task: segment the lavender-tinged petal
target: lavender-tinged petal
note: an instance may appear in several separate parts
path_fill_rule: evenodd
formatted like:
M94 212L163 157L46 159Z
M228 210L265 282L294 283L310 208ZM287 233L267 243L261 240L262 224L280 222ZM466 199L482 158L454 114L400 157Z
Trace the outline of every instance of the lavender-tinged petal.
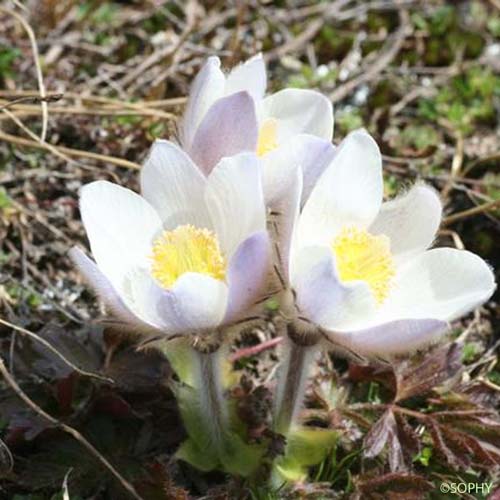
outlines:
M192 333L199 330L217 327L222 323L227 306L228 296L228 289L226 284L208 276L196 273L184 273L175 283L172 288L166 290L157 303L157 310L159 315L169 322L174 333Z
M298 168L302 171L303 179L303 184L301 204L303 204L309 195L318 179L331 162L333 158L335 149L333 145L329 142L314 136L305 134L300 134L262 157L264 165L263 174L264 191L267 202L272 205L274 201L286 195L287 181L291 174L291 170Z
M341 328L353 323L360 317L371 317L375 311L375 303L369 288L365 282L357 281L342 284L335 269L334 257L329 248L325 247L303 247L298 254L293 256L292 265L292 284L297 296L297 304L302 315L308 319L328 329Z
M222 157L229 157L241 152L250 151L255 151L258 133L254 102L250 95L246 92L240 92L220 99L212 105L199 127L194 137L192 146L189 152L194 161L207 176Z
M297 165L294 169L290 169L287 176L283 177L282 181L279 185L275 183L276 189L274 191L268 190L269 199L268 201L271 211L271 216L269 225L269 229L272 239L275 243L273 250L273 262L277 269L283 282L279 284L287 287L290 282L291 252L294 244L294 240L300 207L300 202L302 191L303 175L301 170Z
M355 331L329 331L325 333L331 342L359 354L370 356L371 355L382 356L409 353L436 342L445 334L449 327L448 323L434 319L402 319Z
M269 270L270 258L270 244L267 232L263 231L254 234L241 243L232 257L228 269L228 281L229 295L228 304L225 316L225 322L229 323L240 318L251 309L257 299L263 292Z

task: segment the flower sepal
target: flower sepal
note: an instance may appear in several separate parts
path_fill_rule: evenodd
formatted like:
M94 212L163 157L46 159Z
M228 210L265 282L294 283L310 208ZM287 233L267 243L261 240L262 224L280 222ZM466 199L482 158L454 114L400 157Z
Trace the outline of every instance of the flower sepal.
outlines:
M261 463L265 450L265 444L247 444L244 440L245 427L236 414L236 408L232 404L227 405L227 426L221 430L219 436L214 436L213 422L210 422L204 410L200 405L200 400L198 392L195 388L182 384L176 384L175 392L183 422L187 432L188 437L176 452L176 457L205 472L217 470L244 477L249 477L255 472Z
M245 442L246 426L238 417L235 403L225 398L224 393L237 383L238 376L225 356L226 351L224 347L229 332L225 329L205 332L194 337L184 336L174 340L157 342L156 346L165 354L177 376L178 380L171 382L171 387L175 395L185 430L188 436L176 452L176 457L205 472L217 470L244 477L251 476L259 467L266 449L264 444L249 444Z
M318 465L325 460L336 444L340 434L338 431L329 429L300 426L295 426L288 434L285 454L280 458L275 461L271 481L274 486L278 487L286 483L298 483L307 480L308 469L313 466Z

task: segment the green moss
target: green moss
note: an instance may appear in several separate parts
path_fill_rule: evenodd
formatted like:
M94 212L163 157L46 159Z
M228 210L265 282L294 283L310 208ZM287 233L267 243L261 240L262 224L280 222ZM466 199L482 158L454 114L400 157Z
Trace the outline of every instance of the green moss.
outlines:
M500 77L494 74L489 68L479 67L473 67L466 72L452 79L448 85L442 87L434 98L420 99L418 107L418 114L427 120L434 121L441 119L447 120L457 130L468 135L478 123L487 123L495 119L495 113L494 98L500 94Z
M11 200L6 191L2 186L0 189L0 211L3 211L11 206Z
M409 125L404 128L398 138L398 145L403 148L408 148L415 149L420 151L435 146L439 143L440 137L435 128L429 125Z
M19 49L5 46L0 44L0 80L4 76L13 76L13 68L15 60L20 57L21 53Z
M466 343L463 348L462 356L462 360L463 362L468 363L472 362L476 357L478 353L478 348L477 344L473 343Z
M336 114L336 126L342 135L345 135L351 131L360 128L364 126L363 118L362 118L360 110L357 108L351 108L349 109L345 109Z

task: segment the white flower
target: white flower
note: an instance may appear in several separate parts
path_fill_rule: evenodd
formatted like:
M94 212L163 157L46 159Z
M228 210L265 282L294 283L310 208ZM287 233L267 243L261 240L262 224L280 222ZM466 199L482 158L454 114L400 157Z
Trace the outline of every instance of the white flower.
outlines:
M321 327L333 342L364 354L392 354L410 351L435 340L446 330L449 322L470 311L487 300L495 289L494 274L483 260L471 252L447 248L427 249L432 245L441 220L442 210L438 195L429 187L417 183L407 194L382 204L383 187L381 155L375 141L365 131L354 131L340 144L331 163L319 179L299 215L301 175L297 172L288 185L288 231L284 232L281 247L285 263L283 271L295 292L299 316Z
M269 249L258 157L253 154L245 153L221 160L207 177L203 176L185 153L166 141L156 141L141 172L142 196L120 186L104 181L97 181L83 187L81 193L80 210L96 264L75 247L70 254L83 274L113 313L142 332L152 330L168 335L206 329L233 322L245 314L264 284L268 269Z
M316 91L301 89L285 89L266 97L267 76L263 57L259 54L233 69L226 77L220 67L220 60L216 57L209 58L193 82L180 132L181 145L203 172L207 175L221 158L245 151L255 151L263 160L263 175L264 189L268 202L281 197L281 184L288 175L291 166L299 166L303 171L305 187L312 186L332 157L334 149L331 143L333 132L333 113L332 106L328 99Z

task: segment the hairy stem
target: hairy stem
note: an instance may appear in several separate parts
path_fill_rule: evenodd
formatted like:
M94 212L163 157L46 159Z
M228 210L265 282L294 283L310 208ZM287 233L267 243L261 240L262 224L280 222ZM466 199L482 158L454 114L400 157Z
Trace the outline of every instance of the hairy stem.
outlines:
M278 389L276 400L274 418L274 430L280 434L287 435L290 429L293 425L298 412L302 404L307 380L315 357L318 351L318 347L316 343L309 345L303 345L295 341L292 337L288 336L284 345L283 360L278 383Z
M199 400L201 415L207 428L210 433L210 440L214 446L219 447L223 446L224 436L228 429L228 412L226 402L223 393L221 367L221 349L211 352L203 352L193 349L194 358L196 363L196 388L199 393Z

